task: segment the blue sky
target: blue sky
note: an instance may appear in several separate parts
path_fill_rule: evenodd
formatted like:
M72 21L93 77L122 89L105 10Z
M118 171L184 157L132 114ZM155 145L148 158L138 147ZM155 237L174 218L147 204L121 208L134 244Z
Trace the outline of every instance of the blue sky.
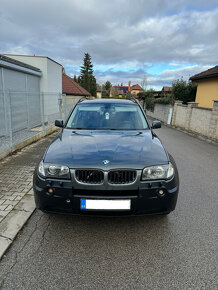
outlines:
M171 85L173 80L183 77L186 81L191 76L218 64L218 0L205 1L201 0L178 0L174 1L166 0L155 0L151 1L143 0L112 0L108 1L96 0L64 0L60 1L42 0L10 0L0 0L0 53L45 55L50 57L62 64L69 75L78 75L85 51L90 53L94 66L94 72L99 84L109 80L114 84L131 82L140 84L145 75L147 80L147 88L159 89L164 85Z

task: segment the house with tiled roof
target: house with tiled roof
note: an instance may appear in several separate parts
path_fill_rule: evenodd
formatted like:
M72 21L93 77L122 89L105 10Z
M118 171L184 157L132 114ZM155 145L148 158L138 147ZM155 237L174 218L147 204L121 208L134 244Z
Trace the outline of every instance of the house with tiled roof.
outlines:
M91 94L87 91L75 81L67 75L63 68L62 75L62 95L63 107L65 115L65 119L68 114L73 108L79 100L80 99L83 97L91 97Z
M124 85L120 86L119 85L117 86L113 86L111 87L110 96L116 95L117 96L121 97L125 96L129 91L132 95L137 95L137 94L145 91L137 84L136 84L132 86L131 85L131 81L130 83L129 81L128 86L122 86Z
M128 91L128 86L112 86L110 92L110 96L117 96L122 97L126 95Z
M156 98L167 97L171 97L172 95L172 87L167 86L163 86L161 90L159 91L154 91L153 95L155 99Z
M139 93L145 92L144 91L143 89L140 85L136 84L132 86L131 87L131 94L136 95Z
M67 76L63 70L62 77L62 93L68 96L73 96L82 97L91 96L89 92L87 91L71 78L68 75Z
M216 66L211 68L207 70L190 77L191 82L195 82L198 84L195 102L198 103L199 108L200 107L211 108L213 107L213 102L214 100L218 100L218 65Z
M102 98L102 86L97 85L97 87L96 94L97 98Z

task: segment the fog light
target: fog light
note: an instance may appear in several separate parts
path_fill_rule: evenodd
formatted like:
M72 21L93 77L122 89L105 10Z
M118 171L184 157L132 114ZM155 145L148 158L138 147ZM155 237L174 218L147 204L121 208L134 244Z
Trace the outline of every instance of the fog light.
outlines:
M71 202L69 198L68 200L67 198L66 203L70 203Z
M48 189L48 193L52 195L54 191L52 190L54 189L50 188Z
M159 194L162 195L164 194L164 191L163 190L159 190Z

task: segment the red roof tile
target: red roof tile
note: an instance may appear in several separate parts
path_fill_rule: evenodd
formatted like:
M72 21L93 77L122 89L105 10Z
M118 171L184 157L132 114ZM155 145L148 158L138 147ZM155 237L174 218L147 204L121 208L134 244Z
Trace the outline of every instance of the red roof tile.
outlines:
M119 94L124 95L128 92L128 86L114 86L112 87L111 88L111 89L112 94L114 90L117 89L119 93ZM134 90L144 91L137 83L135 86L134 84L131 88L131 91Z
M97 92L102 92L102 86L101 88L98 84L97 86Z
M143 90L137 83L135 86L134 84L131 88L131 90L139 90L143 91Z
M62 76L62 93L64 94L80 96L90 96L90 93L87 91L72 79L70 77L63 73Z

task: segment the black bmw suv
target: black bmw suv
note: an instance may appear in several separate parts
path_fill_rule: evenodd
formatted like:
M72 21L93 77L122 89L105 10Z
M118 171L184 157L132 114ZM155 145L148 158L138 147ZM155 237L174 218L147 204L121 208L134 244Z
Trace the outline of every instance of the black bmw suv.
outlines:
M179 188L179 180L177 168L174 159L170 156L153 130L161 127L160 121L155 121L150 125L142 108L136 100L104 99L81 99L72 111L65 123L61 120L56 120L55 125L62 128L61 132L57 135L47 149L42 160L41 159L35 170L33 184L36 206L41 210L47 212L94 215L128 215L167 214L175 209Z

